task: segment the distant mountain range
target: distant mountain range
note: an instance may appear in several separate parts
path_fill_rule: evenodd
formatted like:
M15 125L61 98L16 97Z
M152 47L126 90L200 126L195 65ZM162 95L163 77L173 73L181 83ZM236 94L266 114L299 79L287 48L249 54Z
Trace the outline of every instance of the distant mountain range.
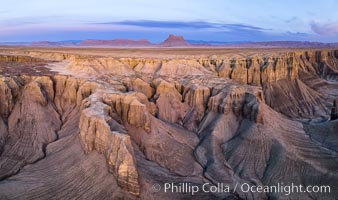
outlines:
M323 43L319 42L299 41L279 41L257 42L244 41L230 42L209 41L197 40L185 40L183 36L178 36L170 34L167 39L160 43L156 44L152 43L145 39L136 40L126 39L100 40L72 40L55 42L45 41L40 41L28 43L18 42L0 43L0 45L20 45L35 46L44 47L63 46L98 47L121 47L119 48L128 47L190 47L207 47L230 48L338 48L338 43Z
M72 46L80 44L81 41L61 41L57 42L43 41L39 41L37 42L33 42L29 44L32 46Z
M176 36L171 34L166 40L158 44L153 44L149 42L149 41L145 39L137 40L124 39L104 40L86 40L82 41L77 45L82 46L102 46L123 47L188 47L193 45L189 43L182 37L184 36Z
M125 47L129 47L138 46L136 47L143 46L145 47L153 45L149 42L150 41L144 39L138 40L120 39L115 39L113 40L85 40L80 42L79 45L82 46L108 46Z

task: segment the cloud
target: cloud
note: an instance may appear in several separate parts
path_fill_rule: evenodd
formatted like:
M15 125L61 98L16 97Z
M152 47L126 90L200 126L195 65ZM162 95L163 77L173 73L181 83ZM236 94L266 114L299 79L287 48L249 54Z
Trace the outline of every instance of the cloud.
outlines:
M260 31L265 31L270 29L266 29L259 27L243 24L232 24L214 23L202 21L192 21L188 22L172 21L164 21L142 20L127 20L125 21L111 22L99 23L102 24L120 25L135 26L147 28L157 28L178 29L226 29L230 31L235 30Z
M144 38L149 39L153 42L157 42L162 41L169 34L174 34L181 35L190 40L210 40L226 42L241 41L261 41L286 40L333 41L337 41L338 35L331 36L321 35L335 30L329 26L324 26L313 23L312 28L319 34L275 30L241 23L220 23L201 21L192 21L188 22L176 21L135 20L108 22L97 22L91 23L73 19L71 22L64 24L64 19L61 17L53 16L56 20L52 23L47 23L47 17L39 21L29 18L25 18L12 21L0 20L0 41L16 41L51 40L53 41L75 39L101 39L124 38L137 39Z
M309 25L311 25L311 30L317 34L320 35L337 35L338 33L338 23L325 24L321 24L314 22L313 22Z
M299 18L295 16L292 17L286 20L284 20L285 23L289 23L288 24L299 20Z

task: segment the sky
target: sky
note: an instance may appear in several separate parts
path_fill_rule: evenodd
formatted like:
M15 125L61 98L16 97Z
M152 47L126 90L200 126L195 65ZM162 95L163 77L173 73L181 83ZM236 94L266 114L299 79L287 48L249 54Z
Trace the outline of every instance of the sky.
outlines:
M159 42L163 40L170 34L181 35L190 40L203 41L235 42L242 41L303 41L338 42L338 0L230 0L170 0L166 1L154 0L0 0L0 42L60 41L71 40L98 39L115 39L119 38L136 39L147 39L153 42Z

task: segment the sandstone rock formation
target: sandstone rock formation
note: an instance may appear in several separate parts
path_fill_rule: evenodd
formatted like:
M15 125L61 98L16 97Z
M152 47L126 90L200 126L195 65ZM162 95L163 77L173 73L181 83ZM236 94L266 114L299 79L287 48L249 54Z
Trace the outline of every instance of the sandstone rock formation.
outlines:
M183 36L176 36L172 34L170 34L166 40L159 44L159 46L164 47L185 47L190 46L190 44L184 40Z
M192 197L200 199L334 199L338 194L337 153L338 149L337 120L329 121L333 101L338 94L338 50L269 51L258 54L246 53L240 54L229 54L211 50L188 54L173 55L165 50L156 52L156 56L135 53L127 57L116 57L102 50L91 51L54 49L42 50L2 49L0 59L0 170L0 199L186 199L191 198L188 193L156 192L151 188L153 184L188 182L201 187L205 183L216 185L220 182L230 186L231 191L227 193L197 193ZM251 185L275 185L282 182L286 185L293 184L314 185L331 185L331 193L292 193L287 196L281 193L262 193L235 191L236 184L247 183ZM31 69L22 75L15 70L25 68ZM40 65L38 69L31 66Z
M84 152L89 153L95 150L106 156L109 169L116 177L118 185L122 188L134 195L139 195L138 173L136 167L134 152L131 142L130 137L124 133L121 133L111 127L115 123L111 117L109 117L109 112L111 112L111 108L107 105L101 102L97 102L96 97L92 95L86 102L85 100L83 107L87 107L81 111L80 121L79 124L81 140L84 147Z

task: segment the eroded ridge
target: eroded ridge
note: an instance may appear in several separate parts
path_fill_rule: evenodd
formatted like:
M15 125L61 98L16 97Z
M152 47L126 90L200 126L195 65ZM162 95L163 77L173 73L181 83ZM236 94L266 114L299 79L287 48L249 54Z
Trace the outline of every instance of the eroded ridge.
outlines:
M28 199L69 198L109 199L114 198L140 199L149 198L185 198L183 193L152 192L152 184L189 182L198 185L208 182L212 184L225 183L232 188L231 193L197 193L196 198L266 199L270 198L283 199L283 194L245 193L233 190L237 183L248 183L252 185L300 184L311 185L332 185L332 192L324 194L292 193L290 197L295 199L320 198L329 198L337 196L337 172L338 161L336 143L337 120L328 121L333 100L338 96L338 51L334 50L303 51L256 55L213 55L196 58L123 58L43 51L35 51L14 52L0 56L0 67L6 65L0 79L0 197L7 199L24 198ZM20 74L16 70L29 67L26 74ZM40 187L31 186L32 181Z

